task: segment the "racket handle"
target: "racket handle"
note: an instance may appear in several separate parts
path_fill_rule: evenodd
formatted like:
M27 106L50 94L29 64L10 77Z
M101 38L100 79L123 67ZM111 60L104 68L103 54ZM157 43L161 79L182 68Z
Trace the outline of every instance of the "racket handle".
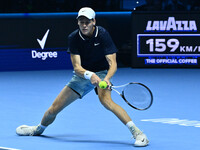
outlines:
M106 89L110 90L111 92L112 88L112 85L108 85Z

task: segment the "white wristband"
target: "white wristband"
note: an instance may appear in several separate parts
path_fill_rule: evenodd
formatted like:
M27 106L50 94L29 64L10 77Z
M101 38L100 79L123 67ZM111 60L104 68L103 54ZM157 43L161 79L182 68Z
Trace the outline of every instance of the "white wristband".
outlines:
M84 74L85 79L89 79L90 81L90 79L94 73L94 72L89 71L85 71Z

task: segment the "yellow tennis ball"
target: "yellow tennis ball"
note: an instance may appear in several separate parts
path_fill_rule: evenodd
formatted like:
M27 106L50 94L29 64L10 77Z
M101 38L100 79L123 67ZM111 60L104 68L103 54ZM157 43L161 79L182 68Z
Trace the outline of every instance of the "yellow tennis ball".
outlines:
M107 82L106 81L103 81L99 82L99 87L102 89L106 89L107 87Z

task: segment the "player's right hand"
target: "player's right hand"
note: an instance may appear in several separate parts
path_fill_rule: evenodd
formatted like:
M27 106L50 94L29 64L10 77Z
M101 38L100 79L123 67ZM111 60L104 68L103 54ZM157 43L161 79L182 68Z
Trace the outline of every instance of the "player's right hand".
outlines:
M91 82L94 86L98 86L100 81L102 80L94 73L91 78L90 80Z

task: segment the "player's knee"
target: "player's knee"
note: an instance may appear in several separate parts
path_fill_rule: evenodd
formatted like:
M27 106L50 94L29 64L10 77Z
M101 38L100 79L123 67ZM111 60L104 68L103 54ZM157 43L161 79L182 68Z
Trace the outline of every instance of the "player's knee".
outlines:
M114 106L115 103L113 102L111 97L110 94L106 93L102 93L100 92L98 96L99 96L99 99L102 105L107 109L111 111L113 110Z
M114 106L112 101L110 100L101 100L101 104L108 110L112 111Z

